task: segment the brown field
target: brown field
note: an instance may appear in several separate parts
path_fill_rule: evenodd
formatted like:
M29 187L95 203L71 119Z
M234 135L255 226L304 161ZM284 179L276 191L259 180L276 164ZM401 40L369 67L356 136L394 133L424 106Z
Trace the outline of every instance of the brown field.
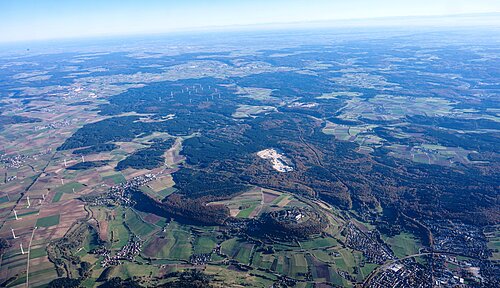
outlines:
M169 242L169 239L156 237L154 235L154 237L147 245L144 249L143 254L149 257L155 257L162 248L164 246Z
M273 202L274 200L280 196L280 193L272 190L266 189L262 189L263 197L265 205L266 204Z

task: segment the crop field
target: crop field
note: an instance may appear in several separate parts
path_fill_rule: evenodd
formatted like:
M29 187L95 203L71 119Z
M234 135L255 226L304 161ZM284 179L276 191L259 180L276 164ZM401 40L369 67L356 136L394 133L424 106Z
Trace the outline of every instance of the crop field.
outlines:
M60 216L58 213L57 215L47 216L48 217L39 218L36 223L36 226L39 227L48 227L53 226L59 224Z
M5 203L9 201L9 199L8 195L7 195L0 197L0 204L1 204Z
M308 265L303 253L302 254L297 253L287 257L287 261L286 261L288 265L287 268L288 273L287 274L299 279L303 279L306 272L307 274L308 270Z
M35 268L30 271L29 278L30 286L37 287L39 287L45 284L47 284L49 279L53 279L57 277L57 274L53 267L51 263L47 263L44 265L32 267Z
M331 122L327 121L325 126L322 131L324 133L328 135L333 135L337 139L345 141L355 142L362 146L380 146L383 141L383 139L371 133L374 128L379 127L376 125L347 125L335 124Z
M104 179L102 180L111 180L111 183L115 184L119 184L125 182L126 180L124 176L120 173L116 173L112 172L112 174L109 174L107 173L100 176Z
M48 255L47 254L45 247L41 247L39 248L31 249L30 252L30 259L33 259L41 257Z
M108 226L109 228L108 216L110 212L105 209L101 207L96 206L91 208L92 214L96 220L99 224L99 229L98 234L99 232L99 238L104 241L108 241Z
M58 187L55 189L55 193L52 199L52 203L56 203L59 202L64 194L69 194L80 191L84 186L84 185L78 182L71 182Z

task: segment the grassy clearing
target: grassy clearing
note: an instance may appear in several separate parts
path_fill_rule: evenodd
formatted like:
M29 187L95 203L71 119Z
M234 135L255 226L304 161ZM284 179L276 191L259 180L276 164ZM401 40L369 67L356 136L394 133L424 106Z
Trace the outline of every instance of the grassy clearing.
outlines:
M137 276L139 277L144 276L149 276L158 274L159 268L154 266L148 265L139 265L135 263L132 263L126 262L116 267L118 268L113 270L112 277L119 277L123 279L131 278Z
M221 252L231 257L234 255L234 251L236 251L236 247L238 246L238 239L234 238L233 238L223 242L221 245Z

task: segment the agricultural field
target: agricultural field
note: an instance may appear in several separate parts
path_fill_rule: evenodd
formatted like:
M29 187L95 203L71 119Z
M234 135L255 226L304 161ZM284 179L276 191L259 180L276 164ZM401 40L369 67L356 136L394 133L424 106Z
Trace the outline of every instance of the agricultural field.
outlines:
M336 124L330 122L326 122L326 124L322 131L322 132L326 134L335 136L335 138L344 141L349 141L358 143L362 147L368 147L372 146L377 147L381 146L384 140L370 132L375 128L379 126L375 125L361 125L355 126Z
M60 219L60 215L51 215L53 216L49 216L42 218L37 219L36 226L39 227L48 227L53 226L59 224Z
M471 152L458 147L446 147L438 145L423 144L419 146L411 146L411 147L399 145L393 145L386 147L392 151L388 154L396 157L405 158L417 163L432 164L447 166L457 163L470 164L471 162L468 157Z

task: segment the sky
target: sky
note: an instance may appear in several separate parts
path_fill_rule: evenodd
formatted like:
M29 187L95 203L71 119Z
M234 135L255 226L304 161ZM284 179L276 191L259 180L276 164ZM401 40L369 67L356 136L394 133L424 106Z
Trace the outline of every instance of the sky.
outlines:
M204 30L213 27L226 27L231 28L248 25L259 25L277 23L289 23L404 16L427 16L500 12L500 0L420 0L416 1L404 0L133 0L0 0L0 42L9 42L65 38L88 37L108 35L146 34L193 30Z

